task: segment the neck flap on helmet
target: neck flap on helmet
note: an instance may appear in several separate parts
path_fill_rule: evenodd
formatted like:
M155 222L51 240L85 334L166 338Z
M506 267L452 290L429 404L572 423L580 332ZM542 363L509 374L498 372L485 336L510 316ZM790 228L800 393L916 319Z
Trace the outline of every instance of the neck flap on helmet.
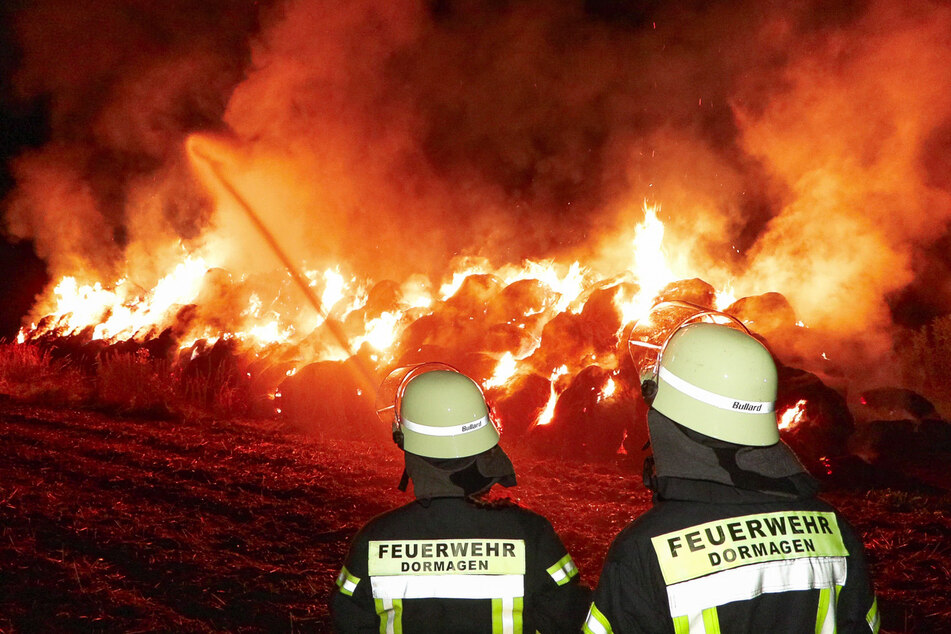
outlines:
M765 447L737 445L711 438L685 428L652 407L648 412L648 426L652 451L653 468L645 467L645 485L658 492L663 486L663 480L668 478L712 482L740 489L797 498L815 492L815 483L791 449L782 441Z
M404 475L400 485L400 490L406 490L407 479L412 480L414 496L419 500L426 500L438 497L471 497L487 492L495 483L507 487L516 486L516 480L514 468L509 458L497 444L490 449L477 455L463 458L445 459L428 458L405 452L405 464Z

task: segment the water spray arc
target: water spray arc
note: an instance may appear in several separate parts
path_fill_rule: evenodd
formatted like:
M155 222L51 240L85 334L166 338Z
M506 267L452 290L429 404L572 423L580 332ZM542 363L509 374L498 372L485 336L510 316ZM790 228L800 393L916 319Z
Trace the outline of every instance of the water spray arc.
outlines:
M348 359L354 362L366 384L372 399L376 396L378 382L373 372L360 357L355 354L346 335L338 324L331 320L320 299L311 288L306 279L282 247L274 235L263 222L251 205L226 176L221 162L205 153L190 140L187 144L188 155L195 161L199 161L215 180L239 206L271 250L275 254L310 304L323 319L327 328L346 353Z

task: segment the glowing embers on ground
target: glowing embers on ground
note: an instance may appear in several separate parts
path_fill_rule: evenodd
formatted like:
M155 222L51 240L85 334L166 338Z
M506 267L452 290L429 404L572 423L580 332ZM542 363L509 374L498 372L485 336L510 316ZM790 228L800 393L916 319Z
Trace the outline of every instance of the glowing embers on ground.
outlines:
M805 399L801 399L781 413L778 420L778 426L780 430L792 430L804 419L807 402Z

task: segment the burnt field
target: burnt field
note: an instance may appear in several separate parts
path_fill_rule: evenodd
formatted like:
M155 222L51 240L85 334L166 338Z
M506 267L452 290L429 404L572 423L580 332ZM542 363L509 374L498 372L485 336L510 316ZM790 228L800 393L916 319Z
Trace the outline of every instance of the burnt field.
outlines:
M401 457L395 447L306 435L269 420L227 420L177 421L116 418L93 412L33 407L0 400L0 632L329 632L327 600L351 535L371 516L411 499L395 489L401 470ZM892 632L951 632L951 498L946 487L947 454L936 454L912 467L896 459L882 465L873 485L829 480L824 497L840 507L866 541L883 613L883 629ZM639 466L621 456L613 464L566 464L561 460L546 460L518 447L510 448L521 482L511 493L521 504L549 516L578 563L584 582L594 585L609 542L626 523L649 506L649 495L640 482Z

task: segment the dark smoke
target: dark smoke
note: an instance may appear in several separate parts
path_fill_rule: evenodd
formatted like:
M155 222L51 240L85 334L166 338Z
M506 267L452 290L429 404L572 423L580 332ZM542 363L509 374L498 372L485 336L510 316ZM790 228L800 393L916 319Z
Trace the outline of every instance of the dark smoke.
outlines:
M6 16L16 39L19 64L10 80L20 102L46 102L49 142L40 149L25 151L10 165L18 186L6 203L6 228L13 236L34 239L37 251L59 275L91 269L107 274L121 270L129 243L138 237L136 214L158 214L163 236L195 234L199 212L191 201L175 195L168 196L154 209L142 210L141 190L166 193L158 181L175 176L184 134L195 129L219 126L231 89L241 78L249 60L248 38L257 30L257 2L211 1L132 2L117 0L80 4L66 0L43 0L19 5Z

